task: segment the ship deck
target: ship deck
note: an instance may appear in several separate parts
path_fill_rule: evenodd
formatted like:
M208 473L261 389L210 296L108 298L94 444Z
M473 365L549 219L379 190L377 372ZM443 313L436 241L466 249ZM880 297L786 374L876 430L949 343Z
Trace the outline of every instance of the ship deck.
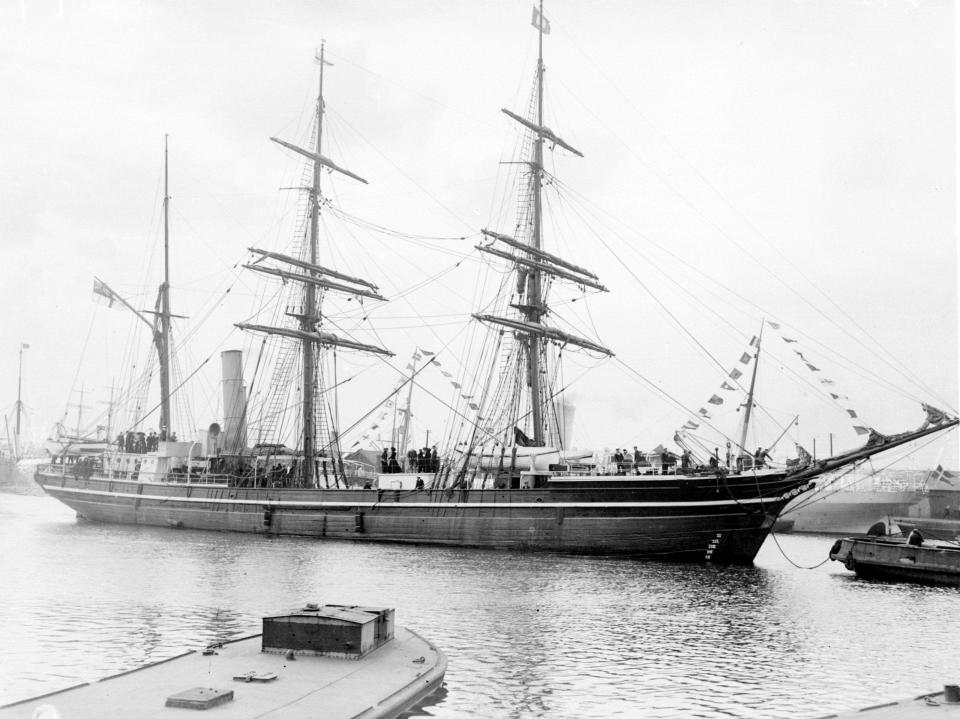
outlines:
M196 690L211 699L217 692L232 691L233 697L215 706L214 713L222 719L246 719L256 717L284 719L318 716L329 718L378 719L398 716L441 687L447 662L444 654L414 632L398 627L394 639L359 659L298 655L292 661L283 654L261 653L260 634L224 644L210 654L190 652L125 673L0 708L2 719L106 718L128 719L184 716L181 707L166 705L171 696ZM276 675L275 679L264 681L246 681L234 679L249 674Z

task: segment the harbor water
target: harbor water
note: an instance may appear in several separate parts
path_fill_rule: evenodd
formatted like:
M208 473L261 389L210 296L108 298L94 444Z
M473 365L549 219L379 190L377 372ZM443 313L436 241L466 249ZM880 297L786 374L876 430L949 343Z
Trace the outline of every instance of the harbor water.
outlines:
M23 475L0 491L0 704L106 676L222 640L259 632L259 618L313 601L393 606L399 622L435 642L450 658L445 691L418 712L442 719L469 717L813 717L935 690L958 680L958 590L861 581L832 561L810 570L826 558L833 537L787 535L768 539L752 568L688 565L622 559L297 539L93 524L77 520L71 510L39 493Z

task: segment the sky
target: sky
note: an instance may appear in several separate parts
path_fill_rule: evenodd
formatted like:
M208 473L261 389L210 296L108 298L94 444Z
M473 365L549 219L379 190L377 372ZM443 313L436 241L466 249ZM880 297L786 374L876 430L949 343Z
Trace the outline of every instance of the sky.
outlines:
M0 6L0 308L0 409L14 405L20 344L24 350L23 392L32 436L42 438L84 388L87 415L102 413L111 388L144 364L150 339L125 312L92 302L94 275L142 309L151 309L161 277L163 136L170 142L172 291L181 366L196 428L220 419L218 352L251 346L233 324L259 315L264 282L241 268L250 246L290 251L297 202L303 168L297 157L268 141L271 135L304 144L319 76L313 53L326 41L327 154L371 183L324 176L334 206L394 233L372 231L329 219L324 228L324 263L376 281L391 302L352 318L351 332L376 325L375 338L397 353L392 367L365 357L342 356L341 377L359 373L339 399L342 424L364 429L368 407L389 392L416 346L433 350L458 377L470 371L464 318L484 305L501 268L477 256L480 227L511 231L510 165L520 132L499 108L525 112L537 56L528 0L371 2L21 2ZM611 293L589 297L589 314L570 292L556 317L615 350L614 362L567 352L568 399L576 405L574 444L583 447L655 446L704 406L725 427L739 419L733 404L706 405L763 324L766 356L757 379L770 422L764 443L799 414L792 440L849 449L860 441L847 410L885 434L919 427L922 401L957 412L956 31L953 3L886 0L646 0L642 2L550 0L545 9L552 31L545 39L547 125L586 156L551 151L547 164L561 197L549 201L544 246L597 272ZM432 369L424 372L416 410L419 436L446 421L447 379ZM903 453L900 466L957 463L956 431Z

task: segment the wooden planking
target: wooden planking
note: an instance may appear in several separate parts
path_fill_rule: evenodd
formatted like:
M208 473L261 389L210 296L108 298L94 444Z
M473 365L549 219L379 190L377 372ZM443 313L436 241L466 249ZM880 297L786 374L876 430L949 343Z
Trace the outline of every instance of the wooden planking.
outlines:
M443 506L380 505L374 511L353 509L330 511L307 509L273 509L269 526L264 524L264 513L260 506L210 504L197 497L196 503L174 505L155 498L143 497L138 508L120 496L115 504L106 501L103 494L88 502L82 495L47 490L92 521L287 535L313 536L366 541L385 541L464 546L549 550L585 553L645 555L728 561L740 561L754 556L772 524L762 514L738 513L641 516L637 514L610 514L601 508L582 513L566 508L562 524L557 522L556 510L545 506L533 513L528 506L498 510L489 506L456 510ZM356 518L359 510L363 513L362 532Z

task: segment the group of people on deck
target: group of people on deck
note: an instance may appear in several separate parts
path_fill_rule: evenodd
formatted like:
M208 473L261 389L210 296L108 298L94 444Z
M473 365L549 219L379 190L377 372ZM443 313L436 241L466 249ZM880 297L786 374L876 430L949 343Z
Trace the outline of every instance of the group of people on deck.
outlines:
M141 454L158 450L159 442L167 441L166 430L162 429L159 434L152 430L149 433L128 431L119 433L115 441L117 451L129 453ZM168 437L170 441L177 441L175 432Z
M398 459L396 447L392 447L389 451L384 447L380 457L381 473L422 472L435 472L439 470L439 460L436 447L425 447L418 450L410 449L406 454L405 461L401 465L401 459Z
M707 466L695 462L689 451L685 450L679 455L661 447L651 453L644 453L634 446L632 452L627 449L616 449L612 455L612 461L616 466L618 475L653 473L667 474L678 471L701 470L719 471L723 468L728 471L742 471L748 468L762 468L770 459L769 452L760 446L753 455L747 454L735 457L728 442L725 460L721 458L718 447L709 457Z
M649 473L658 469L660 473L667 473L675 471L679 460L682 470L690 467L690 454L685 451L679 456L665 449L659 452L645 453L634 446L632 452L630 450L617 448L611 457L616 466L618 475Z

